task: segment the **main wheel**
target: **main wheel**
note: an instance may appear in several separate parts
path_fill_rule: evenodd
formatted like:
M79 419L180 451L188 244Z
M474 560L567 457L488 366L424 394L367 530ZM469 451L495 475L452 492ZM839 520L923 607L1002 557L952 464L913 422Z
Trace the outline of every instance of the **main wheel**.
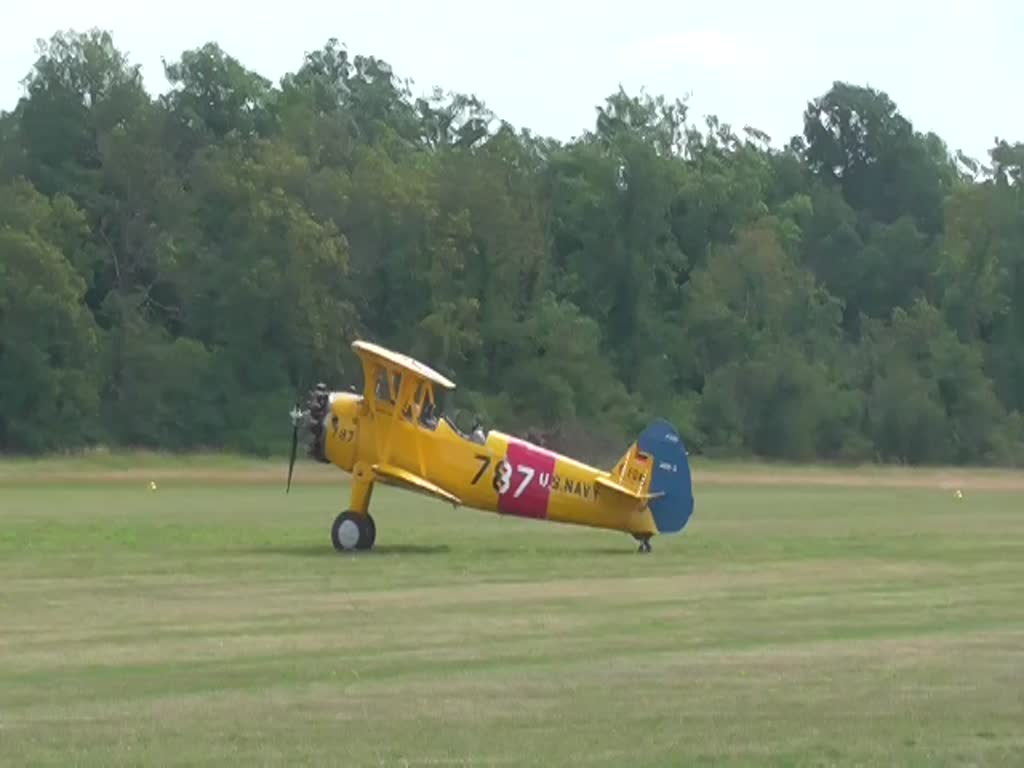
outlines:
M364 515L360 515L362 525L361 534L357 548L361 550L369 550L374 546L376 534L376 530L375 523L372 517L368 513Z
M368 514L361 514L350 511L345 511L338 515L332 526L331 534L332 542L337 551L349 551L370 549L374 544L376 532L374 522Z

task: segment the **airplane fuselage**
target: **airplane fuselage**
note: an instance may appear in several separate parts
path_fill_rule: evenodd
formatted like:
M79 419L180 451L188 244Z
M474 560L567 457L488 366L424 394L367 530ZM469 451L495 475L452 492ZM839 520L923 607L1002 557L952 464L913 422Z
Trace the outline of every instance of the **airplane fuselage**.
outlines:
M333 393L322 425L323 459L352 474L355 485L379 481L429 493L430 489L401 481L400 473L408 473L410 480L423 481L450 495L458 505L513 516L618 530L642 536L659 532L649 507L634 500L609 491L597 481L610 473L495 429L477 439L461 433L443 418L428 424L410 415L396 417L385 400L372 403L358 394ZM354 506L359 506L359 487L353 492Z

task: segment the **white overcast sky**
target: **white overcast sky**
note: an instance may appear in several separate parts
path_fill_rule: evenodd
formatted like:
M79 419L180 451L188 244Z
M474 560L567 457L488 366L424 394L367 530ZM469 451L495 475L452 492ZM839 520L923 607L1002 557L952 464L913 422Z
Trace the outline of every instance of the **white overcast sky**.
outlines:
M938 132L950 146L983 160L995 137L1024 141L1024 99L1019 78L1024 69L1024 0L724 0L720 3L642 0L518 0L514 3L454 0L353 0L236 3L190 0L145 4L120 0L53 0L14 4L3 9L0 31L0 109L11 110L22 92L20 82L36 58L36 41L62 29L110 29L119 48L140 64L150 92L165 90L160 57L174 60L185 50L213 40L248 67L273 80L300 67L303 55L335 37L352 52L382 57L424 94L433 86L478 94L500 117L539 133L566 139L593 125L595 107L621 83L627 90L689 98L692 119L712 112L738 129L747 123L766 131L778 146L800 131L805 102L825 92L835 79L885 89L918 129Z

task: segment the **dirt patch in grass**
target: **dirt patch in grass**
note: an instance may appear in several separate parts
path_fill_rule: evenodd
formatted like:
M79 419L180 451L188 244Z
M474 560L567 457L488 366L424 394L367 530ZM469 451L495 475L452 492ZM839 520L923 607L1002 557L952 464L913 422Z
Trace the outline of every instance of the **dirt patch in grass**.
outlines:
M695 487L747 487L754 486L777 487L891 488L978 491L1024 492L1024 471L952 469L889 469L884 467L859 469L821 469L810 467L806 469L784 468L774 470L769 468L733 469L694 469L693 476ZM0 468L0 485L145 484L153 481L159 484L222 485L284 485L287 477L287 463L273 469L264 465L238 469L185 467L177 468L97 469L63 469L48 472L43 466ZM305 464L296 467L292 486L346 485L349 481L349 475L330 466Z
M113 469L60 469L49 471L42 466L0 468L0 486L30 485L35 486L135 484L144 485L152 481L161 484L222 485L285 485L287 481L287 461L279 467L270 468L264 465L234 469L185 467ZM321 485L347 483L350 476L334 468L316 464L297 467L292 480L293 487L304 485Z
M1024 491L1024 472L989 470L972 471L968 469L940 470L887 469L876 468L840 470L814 469L801 470L785 469L774 471L767 469L748 471L694 470L694 485L731 486L783 486L919 488L953 491L957 490Z

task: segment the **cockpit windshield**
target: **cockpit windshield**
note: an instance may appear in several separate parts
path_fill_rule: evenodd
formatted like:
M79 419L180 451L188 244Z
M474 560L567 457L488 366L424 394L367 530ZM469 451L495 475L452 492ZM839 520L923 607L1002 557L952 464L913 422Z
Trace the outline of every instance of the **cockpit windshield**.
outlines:
M443 417L442 409L429 397L423 404L420 413L420 424L431 430L436 429L439 419Z
M433 399L433 391L429 390L425 397L418 393L416 402L422 402L419 421L423 427L432 431L436 429L440 422L444 421L449 428L464 439L481 444L485 444L487 431L479 419L470 417L468 413L457 408L449 411L444 402L438 402Z
M395 404L401 384L402 376L401 372L391 372L387 369L382 367L377 372L375 391L377 401L383 403Z

